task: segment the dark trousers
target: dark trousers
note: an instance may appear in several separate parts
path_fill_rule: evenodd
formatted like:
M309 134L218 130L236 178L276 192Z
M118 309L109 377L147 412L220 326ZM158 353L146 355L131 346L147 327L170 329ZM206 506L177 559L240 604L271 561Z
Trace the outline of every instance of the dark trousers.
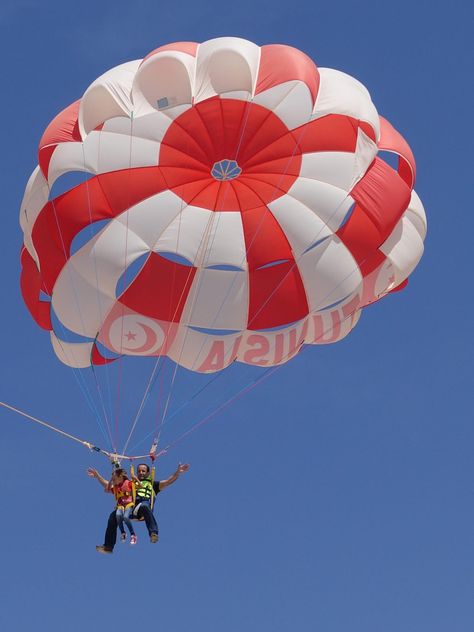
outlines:
M104 541L104 547L112 551L116 543L117 533L117 526L116 511L114 510L109 516ZM140 506L136 515L137 518L143 518L146 524L149 534L158 533L158 525L149 505L143 502Z

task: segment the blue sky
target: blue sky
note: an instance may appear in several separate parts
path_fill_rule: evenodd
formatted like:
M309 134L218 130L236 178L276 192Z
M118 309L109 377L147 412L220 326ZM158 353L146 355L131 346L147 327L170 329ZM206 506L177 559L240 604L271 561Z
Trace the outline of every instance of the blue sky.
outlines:
M288 43L305 51L321 66L335 67L359 78L369 89L376 107L408 138L418 163L417 189L430 221L425 254L407 289L366 310L353 334L336 346L309 348L174 449L159 465L161 479L172 472L178 461L190 461L192 470L159 498L160 543L152 548L140 526L138 547L118 546L114 556L98 556L93 546L101 542L111 501L84 472L89 464L107 472L107 463L97 456L6 411L0 411L0 434L6 511L3 519L0 624L4 630L97 631L117 625L180 631L199 631L444 632L470 632L474 622L472 404L472 243L470 122L472 117L470 2L301 2L178 3L4 0L0 9L0 43L3 58L2 139L3 226L1 239L3 361L0 399L99 444L102 436L72 374L54 358L47 335L33 325L18 290L20 234L18 210L26 181L36 162L36 146L45 126L58 111L80 96L89 83L108 68L144 55L161 44L179 40L201 41L221 35L238 35L259 43ZM131 394L122 395L121 424L128 425L153 363L124 367ZM176 436L226 398L224 390L195 399L168 432ZM187 399L192 384L181 378L176 383L174 406ZM228 379L244 385L253 376L242 367Z

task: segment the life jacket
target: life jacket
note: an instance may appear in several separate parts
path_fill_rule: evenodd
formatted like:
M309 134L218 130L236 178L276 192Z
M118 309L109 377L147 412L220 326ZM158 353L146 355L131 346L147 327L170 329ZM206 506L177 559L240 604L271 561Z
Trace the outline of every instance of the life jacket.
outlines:
M140 487L137 486L135 494L136 496L135 500L136 504L138 504L143 501L151 501L155 494L153 487L153 484L150 478L147 478L140 481Z

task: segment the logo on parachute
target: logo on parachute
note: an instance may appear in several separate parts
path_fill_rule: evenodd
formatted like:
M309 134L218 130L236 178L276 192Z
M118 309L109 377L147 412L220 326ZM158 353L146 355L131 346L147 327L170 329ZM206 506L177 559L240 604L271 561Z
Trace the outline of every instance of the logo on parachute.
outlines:
M98 338L101 343L111 350L119 354L147 356L165 355L175 337L177 328L175 324L156 320L132 311L118 304L108 317L102 328Z

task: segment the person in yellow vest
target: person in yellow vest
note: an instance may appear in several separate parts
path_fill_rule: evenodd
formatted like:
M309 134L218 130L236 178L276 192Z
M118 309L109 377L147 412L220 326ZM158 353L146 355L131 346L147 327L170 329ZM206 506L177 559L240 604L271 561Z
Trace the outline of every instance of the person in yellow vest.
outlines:
M150 467L143 463L138 465L137 470L137 477L140 484L136 486L135 495L135 506L133 512L133 517L144 520L148 530L151 542L155 544L158 540L158 526L152 510L153 501L156 495L175 482L181 475L189 470L189 464L179 464L177 469L169 478L159 481L152 481L150 477ZM116 513L114 510L110 515L108 521L103 545L97 545L96 550L101 553L111 554L116 543L117 529L117 522ZM109 482L94 469L90 467L87 471L88 475L96 479L105 488Z

